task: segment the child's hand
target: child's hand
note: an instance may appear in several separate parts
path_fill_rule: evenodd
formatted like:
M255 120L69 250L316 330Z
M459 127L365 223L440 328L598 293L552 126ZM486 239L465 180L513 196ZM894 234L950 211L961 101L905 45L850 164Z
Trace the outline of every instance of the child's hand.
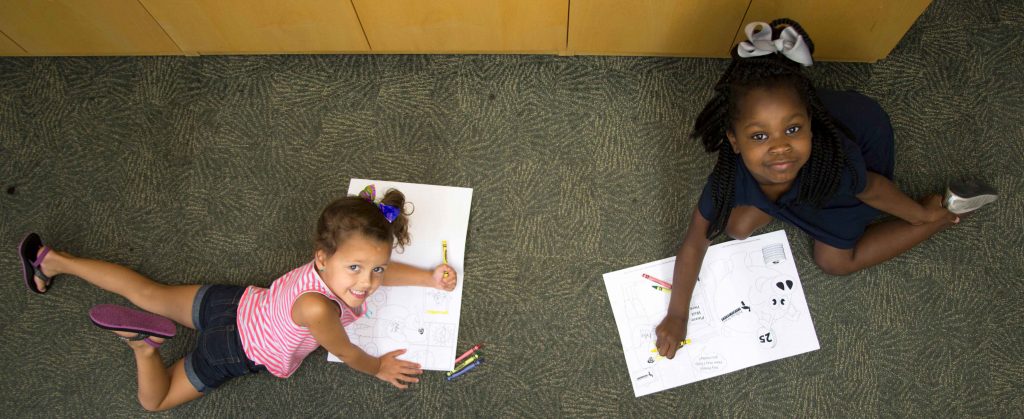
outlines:
M423 372L419 364L407 361L397 359L397 356L405 353L406 349L399 349L385 354L380 357L380 367L378 371L375 375L377 378L390 383L400 389L405 389L409 386L404 383L416 383L420 379L413 377Z
M657 338L656 345L659 354L670 359L674 358L676 352L686 335L686 332L688 319L670 315L667 315L655 329Z
M912 224L917 225L931 223L946 219L950 222L955 224L959 222L959 217L942 206L942 196L937 194L925 197L920 202L924 209L924 210L921 222Z
M457 274L455 270L448 265L443 264L436 267L433 272L432 275L434 282L433 286L436 288L447 291L452 291L456 287L457 281ZM444 275L447 271L447 277Z

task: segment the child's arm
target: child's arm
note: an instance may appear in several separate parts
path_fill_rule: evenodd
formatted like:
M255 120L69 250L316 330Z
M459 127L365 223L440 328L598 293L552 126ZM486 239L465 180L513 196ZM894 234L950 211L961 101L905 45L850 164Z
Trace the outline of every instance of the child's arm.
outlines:
M930 205L925 206L915 201L902 192L890 179L868 170L867 175L867 184L863 192L857 195L858 199L870 206L904 220L913 225L919 225L937 221L952 214L940 206Z
M444 264L438 266L432 270L423 269L397 262L390 262L384 274L383 285L390 286L419 286L436 288L448 291L453 290L457 283L457 272L448 265ZM448 275L445 276L446 271Z
M342 360L350 367L356 370L376 377L401 389L408 388L407 383L416 383L419 379L413 376L423 373L420 365L412 362L397 359L405 350L396 350L383 355L379 358L371 356L350 342L339 320L339 309L335 303L324 296L316 293L305 293L297 298L292 308L292 319L299 326L307 327L317 342L329 352Z
M701 215L699 210L695 208L684 240L677 253L674 269L672 290L667 314L660 324L656 328L657 341L656 346L660 355L673 359L680 342L685 339L690 303L697 279L704 257L711 242L706 239L706 233L710 222Z

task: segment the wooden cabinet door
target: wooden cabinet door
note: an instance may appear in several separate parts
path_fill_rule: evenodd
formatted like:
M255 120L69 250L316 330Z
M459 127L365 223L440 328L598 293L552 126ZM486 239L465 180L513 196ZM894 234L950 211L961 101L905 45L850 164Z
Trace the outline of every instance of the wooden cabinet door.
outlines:
M727 57L730 45L750 0L572 0L570 9L568 49L571 53L603 55L661 55L715 57Z
M0 30L31 55L151 55L182 54L178 48L137 0L3 0L3 9L0 13Z
M810 36L815 46L814 59L828 61L851 61L874 62L887 56L929 4L931 0L903 0L899 1L883 0L753 0L743 22L759 21L768 22L776 18L790 18L800 23ZM736 36L735 43L746 40L742 25Z
M0 56L22 56L27 54L22 48L8 38L5 34L0 33Z
M367 52L369 48L351 3L345 0L140 0L182 50L189 53L290 53Z
M352 0L362 24L371 49L375 52L449 53L556 53L565 50L567 19L569 0Z

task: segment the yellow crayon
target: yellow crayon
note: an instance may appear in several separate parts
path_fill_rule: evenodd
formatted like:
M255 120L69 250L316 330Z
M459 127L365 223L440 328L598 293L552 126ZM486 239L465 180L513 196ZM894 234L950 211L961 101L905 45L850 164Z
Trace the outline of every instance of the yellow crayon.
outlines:
M447 244L446 240L442 240L442 260L443 264L447 265ZM446 278L448 277L448 270L446 269L443 275L445 279Z
M475 361L479 358L479 354L474 353L471 357L466 359L460 364L456 366L450 371L446 373L446 376L450 376L449 377L470 364Z
M681 341L679 345L681 347L687 344L690 344L692 340L688 339L684 339L686 340ZM649 352L653 353L657 353L659 351L656 347Z

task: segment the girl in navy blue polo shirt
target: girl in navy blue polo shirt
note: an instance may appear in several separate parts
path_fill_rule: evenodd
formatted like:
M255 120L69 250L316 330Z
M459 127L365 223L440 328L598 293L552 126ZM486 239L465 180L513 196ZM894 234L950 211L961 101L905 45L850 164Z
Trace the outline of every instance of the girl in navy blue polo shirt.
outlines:
M893 134L887 114L874 101L858 93L817 90L800 68L812 64L813 43L800 26L789 19L779 19L768 24L756 22L745 27L749 41L741 42L733 52L733 61L715 87L715 94L697 118L691 137L700 138L707 152L718 152L718 159L704 189L677 257L674 272L674 284L667 315L656 329L659 354L673 358L679 342L685 339L689 305L700 267L711 240L723 233L741 240L776 218L795 225L814 238L814 261L828 274L844 275L869 267L901 254L936 233L959 222L958 214L968 213L996 199L993 189L976 181L951 184L946 196L933 195L916 202L900 191L893 182L894 155ZM896 219L870 224L881 213L891 214Z

